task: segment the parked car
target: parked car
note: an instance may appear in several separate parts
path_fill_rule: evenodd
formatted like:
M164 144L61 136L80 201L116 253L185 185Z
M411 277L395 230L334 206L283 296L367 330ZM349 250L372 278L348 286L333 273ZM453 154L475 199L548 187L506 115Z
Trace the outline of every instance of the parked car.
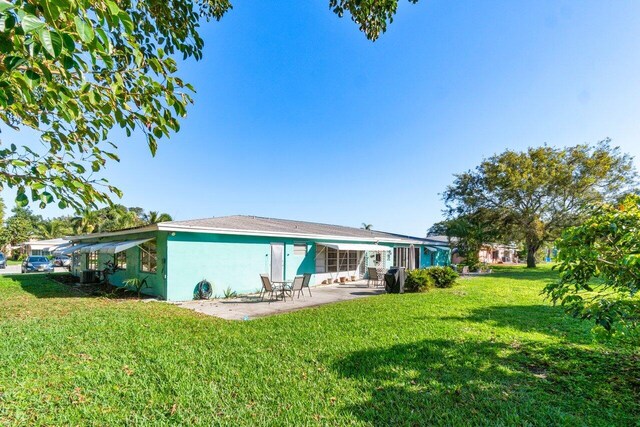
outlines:
M30 256L24 260L21 266L21 273L34 272L46 272L50 273L54 271L54 266L52 262L47 258L43 256Z
M5 258L4 254L0 253L0 269L5 269L6 267L6 256Z
M71 263L71 258L67 256L63 255L61 255L53 258L53 262L54 266L63 267L69 267Z

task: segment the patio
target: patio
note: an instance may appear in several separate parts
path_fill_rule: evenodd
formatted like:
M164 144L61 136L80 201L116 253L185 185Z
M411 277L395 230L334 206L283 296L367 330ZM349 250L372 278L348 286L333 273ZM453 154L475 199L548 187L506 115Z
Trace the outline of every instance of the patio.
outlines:
M194 311L228 320L248 320L259 317L263 317L336 302L377 295L385 293L384 287L367 287L367 280L344 284L319 285L311 289L311 298L307 289L304 290L304 296L294 296L293 301L288 297L285 301L267 300L262 301L257 294L243 296L231 299L199 300L180 302L174 304Z

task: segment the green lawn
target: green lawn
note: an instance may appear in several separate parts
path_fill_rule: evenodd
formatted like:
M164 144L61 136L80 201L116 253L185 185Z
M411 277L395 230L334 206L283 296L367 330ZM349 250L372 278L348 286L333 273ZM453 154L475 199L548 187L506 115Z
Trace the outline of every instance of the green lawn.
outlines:
M549 269L529 270L507 268L491 276L464 280L454 288L421 294L389 295L367 298L246 322L229 322L201 315L167 304L83 297L39 275L0 277L0 424L95 425L137 424L264 425L608 425L640 425L640 355L637 349L593 343L588 324L565 317L559 309L551 307L538 295L544 283L555 275Z

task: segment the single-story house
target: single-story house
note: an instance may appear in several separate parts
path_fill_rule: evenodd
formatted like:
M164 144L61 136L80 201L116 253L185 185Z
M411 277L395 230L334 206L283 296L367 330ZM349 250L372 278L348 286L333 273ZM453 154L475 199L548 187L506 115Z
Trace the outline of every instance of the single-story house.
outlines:
M103 269L106 261L112 261L119 269L109 277L113 285L120 286L125 279L145 277L150 288L145 292L171 301L192 300L197 284L204 279L212 283L217 294L229 288L240 294L255 292L261 288L259 274L269 274L272 280L291 280L297 275L312 273L312 285L336 281L342 277L360 279L366 278L367 267L387 268L393 266L401 266L410 269L450 263L450 247L426 239L378 231L309 222L238 215L205 219L165 222L126 230L69 237L73 245L63 249L60 253L73 255L72 273L81 277L95 270Z
M61 238L55 238L57 239L39 240L33 240L22 243L20 246L21 253L22 253L28 256L34 255L39 256L48 256L54 254L56 250L60 247L65 247L69 245L69 240Z
M480 248L478 255L479 262L490 264L513 263L518 263L518 246L514 243L508 244L484 243ZM440 235L426 237L434 242L438 242L443 245L448 245L452 246L451 261L454 264L459 264L464 263L465 259L464 257L460 256L456 248L457 238Z

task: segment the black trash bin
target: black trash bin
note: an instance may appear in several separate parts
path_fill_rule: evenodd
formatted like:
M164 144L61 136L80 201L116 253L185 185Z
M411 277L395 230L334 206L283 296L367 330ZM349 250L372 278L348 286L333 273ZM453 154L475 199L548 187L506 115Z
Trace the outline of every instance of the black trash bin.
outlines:
M385 288L387 293L404 293L405 271L405 267L393 267L384 275L385 281Z

